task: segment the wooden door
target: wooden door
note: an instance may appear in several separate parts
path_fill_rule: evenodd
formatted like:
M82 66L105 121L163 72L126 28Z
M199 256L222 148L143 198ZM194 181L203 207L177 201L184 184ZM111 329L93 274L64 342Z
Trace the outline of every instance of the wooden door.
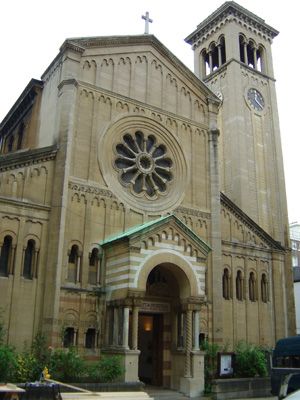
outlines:
M157 386L162 386L163 380L163 314L155 314L153 322L153 335L152 358L153 362L152 365L152 385Z

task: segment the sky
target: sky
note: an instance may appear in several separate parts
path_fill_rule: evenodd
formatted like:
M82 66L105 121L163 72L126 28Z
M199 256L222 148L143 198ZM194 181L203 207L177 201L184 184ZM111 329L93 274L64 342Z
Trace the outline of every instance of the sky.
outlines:
M185 2L172 0L84 0L52 0L51 2L43 0L0 1L0 42L1 46L0 67L0 122L4 118L32 77L38 80L59 51L60 47L66 38L94 36L129 35L144 34L145 22L141 17L148 11L153 22L150 26L150 33L154 35L176 56L193 71L193 52L190 45L183 41L202 21L225 2L221 0L189 0ZM261 18L269 25L280 32L273 42L272 49L283 152L289 217L290 222L300 222L300 186L297 176L297 161L300 157L300 131L297 126L298 98L300 91L300 83L295 72L300 63L300 52L297 45L298 31L298 19L294 0L277 1L271 0L237 0L236 2Z

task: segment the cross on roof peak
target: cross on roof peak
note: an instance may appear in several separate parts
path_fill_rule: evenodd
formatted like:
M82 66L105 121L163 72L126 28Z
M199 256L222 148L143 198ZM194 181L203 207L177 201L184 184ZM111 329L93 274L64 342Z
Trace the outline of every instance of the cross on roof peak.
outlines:
M149 12L144 13L147 15L143 15L141 18L145 20L145 32L143 33L148 34L149 34L149 23L152 23L153 21L153 20L149 18Z

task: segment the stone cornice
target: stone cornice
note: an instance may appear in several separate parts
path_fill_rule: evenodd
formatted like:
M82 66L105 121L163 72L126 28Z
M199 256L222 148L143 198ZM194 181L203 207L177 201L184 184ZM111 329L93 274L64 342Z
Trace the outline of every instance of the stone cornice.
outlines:
M272 248L264 247L260 247L259 248L257 244L247 243L241 243L233 241L226 240L222 240L223 252L223 254L233 254L233 253L243 257L250 257L248 251L253 252L255 248L255 254L254 258L264 258L266 257L266 253L270 255L270 258L273 252L276 251L282 254L282 248L281 250ZM270 259L266 258L266 262Z
M17 200L0 197L0 202L1 206L5 205L9 206L16 207L18 210L23 209L40 212L44 212L48 214L50 212L51 208L52 207L35 203L31 203L24 201L19 201ZM27 218L32 218L36 219L36 217L32 217L29 215L27 215ZM40 217L39 215L39 220L44 220ZM49 220L47 219L49 218L43 219L47 221ZM18 215L20 214L16 214L14 215Z
M78 85L78 81L76 79L72 78L68 79L66 79L61 81L58 85L58 87L59 91L63 87L67 85L75 86L76 88L80 85Z
M22 168L27 166L48 161L55 160L56 156L58 150L56 146L50 146L48 147L40 148L31 150L23 151L17 151L9 153L0 154L0 171L13 170L18 168Z
M227 1L213 13L201 23L197 27L197 29L188 36L185 40L188 44L194 44L204 36L211 33L220 23L227 23L233 20L233 19L237 19L249 26L253 30L259 31L262 35L271 40L278 35L279 32L270 26L266 24L264 20L249 11L233 1Z
M85 288L69 286L65 285L66 286L62 285L60 287L61 290L67 291L71 293L87 293L93 296L98 296L102 294L105 294L106 292L104 289L97 287L97 289L101 289L96 291L94 288L90 289L85 289Z
M278 250L282 252L286 252L288 250L280 244L280 243L276 241L256 223L245 213L229 199L226 195L221 192L220 195L221 206L223 206L227 209L238 219L262 240L267 243L270 248Z
M82 54L84 53L86 47L80 46L75 42L71 42L73 41L67 39L60 48L60 52L64 52L70 50L77 53Z
M207 212L205 212L198 210L188 208L179 206L174 211L174 213L180 213L185 215L192 216L200 218L210 219L211 218L211 214Z
M203 80L205 83L209 82L216 77L227 71L227 67L232 63L236 63L240 65L241 69L252 75L250 76L257 76L257 75L264 79L273 81L273 82L277 81L272 77L267 75L258 70L252 68L239 60L237 60L233 58L231 58L225 63L217 69L206 76L205 76Z
M78 85L80 90L84 89L88 89L93 92L93 95L98 95L98 99L105 96L107 100L108 98L114 106L117 102L122 102L125 104L129 104L134 109L137 105L144 109L152 115L153 112L157 113L157 115L162 116L167 120L171 117L179 123L180 121L186 125L192 126L196 129L207 131L207 126L204 122L200 122L182 115L179 115L173 112L151 105L150 104L112 91L107 89L97 87L97 86L81 81L74 81L74 86ZM71 84L71 80L67 81L63 81L62 85L69 83ZM137 115L132 112L127 115ZM203 84L208 87L206 83L202 81ZM221 104L220 99L219 102Z
M68 186L68 188L77 192L90 193L90 194L102 196L110 198L116 199L116 196L109 190L101 188L97 188L97 187L79 183L69 181Z

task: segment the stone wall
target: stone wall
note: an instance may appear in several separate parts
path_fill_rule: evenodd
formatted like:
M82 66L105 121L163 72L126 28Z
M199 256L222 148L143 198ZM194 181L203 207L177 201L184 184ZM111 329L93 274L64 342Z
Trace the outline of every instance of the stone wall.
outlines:
M221 379L213 380L212 385L212 397L214 400L235 399L239 399L244 398L246 399L258 397L267 397L272 396L270 391L271 387L270 376L265 378L243 378L225 379Z

